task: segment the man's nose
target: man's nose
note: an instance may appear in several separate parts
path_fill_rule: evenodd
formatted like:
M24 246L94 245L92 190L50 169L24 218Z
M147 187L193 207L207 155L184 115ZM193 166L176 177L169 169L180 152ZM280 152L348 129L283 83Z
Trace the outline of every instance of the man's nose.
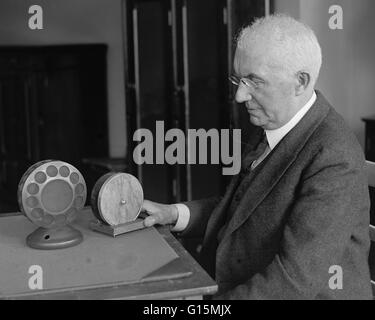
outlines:
M235 99L237 103L241 103L252 100L252 96L249 89L251 89L241 82L238 87L235 95Z

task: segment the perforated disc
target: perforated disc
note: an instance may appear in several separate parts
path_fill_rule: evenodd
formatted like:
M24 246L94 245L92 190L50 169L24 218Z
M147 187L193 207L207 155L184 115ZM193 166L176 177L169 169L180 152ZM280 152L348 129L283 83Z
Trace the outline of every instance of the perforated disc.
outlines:
M44 160L33 165L27 170L21 179L18 188L18 201L21 211L35 224L41 227L48 228L54 228L66 225L74 220L79 210L83 208L86 200L87 192L85 181L80 172L74 167L66 162L51 160Z
M143 201L143 190L141 185L135 177L126 173L108 173L100 178L96 183L91 194L91 203L93 211L96 217L103 222L109 225L115 226L121 224L133 221L137 218L141 210Z

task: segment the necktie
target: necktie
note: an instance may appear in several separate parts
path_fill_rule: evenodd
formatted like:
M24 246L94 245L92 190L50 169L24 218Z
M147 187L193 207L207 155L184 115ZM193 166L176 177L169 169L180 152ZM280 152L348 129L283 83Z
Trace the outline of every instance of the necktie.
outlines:
M265 134L265 139L260 143L264 144L262 146L263 152L256 160L252 162L251 166L251 170L255 169L255 167L259 165L267 156L270 152L271 150L268 143L266 136Z
M245 156L242 161L242 169L246 171L248 171L254 169L268 154L270 150L265 132L264 131L259 142L255 149L248 152Z

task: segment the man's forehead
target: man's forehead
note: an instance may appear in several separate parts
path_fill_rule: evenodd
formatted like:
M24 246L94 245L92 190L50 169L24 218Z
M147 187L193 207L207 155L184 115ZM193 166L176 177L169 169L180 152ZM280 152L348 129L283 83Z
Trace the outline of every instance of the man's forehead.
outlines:
M247 48L237 48L235 53L234 64L234 70L238 76L245 76L251 73L260 73L264 72L267 66L265 56L259 50Z

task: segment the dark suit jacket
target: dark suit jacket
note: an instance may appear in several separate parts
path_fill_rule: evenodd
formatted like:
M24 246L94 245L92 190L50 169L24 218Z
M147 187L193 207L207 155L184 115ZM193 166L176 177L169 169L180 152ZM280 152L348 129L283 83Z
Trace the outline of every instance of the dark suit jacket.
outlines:
M367 182L363 172L364 156L360 145L342 119L318 91L317 101L295 127L288 133L259 166L258 170L251 178L250 184L240 199L233 199L238 176L234 176L223 197L187 202L191 213L189 224L181 236L204 236L201 258L202 265L214 275L220 289L215 298L232 299L371 299L371 291L368 261L369 243L369 198ZM331 277L337 275L330 273L330 266L341 266L343 274L343 289L332 289L329 285ZM218 232L225 222L229 203L237 200L234 212L221 241L217 240Z

